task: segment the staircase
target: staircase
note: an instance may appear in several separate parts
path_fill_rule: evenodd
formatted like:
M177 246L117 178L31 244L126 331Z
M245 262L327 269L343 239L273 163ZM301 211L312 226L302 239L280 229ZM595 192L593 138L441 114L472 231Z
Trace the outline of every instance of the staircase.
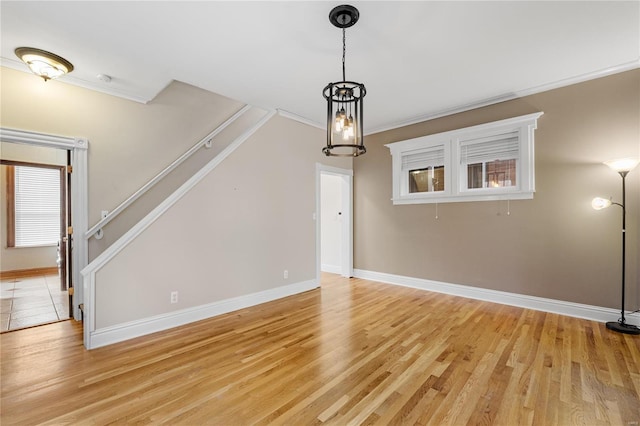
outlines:
M96 273L104 267L122 250L130 244L192 188L221 163L274 115L276 111L267 111L251 106L245 106L198 142L110 212L86 232L84 236L88 241L90 262L81 272L83 279L83 299L84 339L85 347L90 348L96 347L94 336L96 329L95 319Z

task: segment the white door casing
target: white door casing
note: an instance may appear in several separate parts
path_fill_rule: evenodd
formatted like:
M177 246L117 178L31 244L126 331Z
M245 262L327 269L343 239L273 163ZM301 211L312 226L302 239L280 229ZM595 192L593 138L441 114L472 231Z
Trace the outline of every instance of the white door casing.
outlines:
M321 209L321 177L323 174L337 176L341 178L342 184L341 192L342 196L342 207L341 222L342 226L341 239L341 258L340 262L341 270L340 275L344 277L353 277L353 171L348 169L343 169L316 163L316 211L314 215L316 222L316 276L317 284L320 285L321 271Z
M71 179L71 210L73 231L72 242L72 280L74 288L73 302L73 316L75 320L82 320L82 315L78 306L84 301L84 288L80 271L88 264L88 245L84 234L87 229L88 221L88 181L87 158L88 143L87 139L74 137L66 137L6 128L0 128L0 141L7 142L61 149L71 151L71 164L72 168Z

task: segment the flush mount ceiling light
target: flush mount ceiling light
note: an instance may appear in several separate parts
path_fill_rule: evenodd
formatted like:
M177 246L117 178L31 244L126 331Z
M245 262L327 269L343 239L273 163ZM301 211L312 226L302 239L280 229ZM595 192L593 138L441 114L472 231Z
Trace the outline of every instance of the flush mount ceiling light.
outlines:
M20 47L15 49L15 53L21 60L27 64L33 73L43 78L45 81L56 78L73 71L74 67L69 61L57 55L40 49L28 47Z
M346 28L353 26L359 20L359 11L351 5L341 5L332 9L329 15L330 22L335 26L342 29L343 34L342 69L342 81L328 84L323 91L323 95L327 101L327 145L322 150L325 155L331 156L356 157L365 153L363 130L363 99L366 94L366 90L364 84L354 82L346 80L345 66L346 46Z

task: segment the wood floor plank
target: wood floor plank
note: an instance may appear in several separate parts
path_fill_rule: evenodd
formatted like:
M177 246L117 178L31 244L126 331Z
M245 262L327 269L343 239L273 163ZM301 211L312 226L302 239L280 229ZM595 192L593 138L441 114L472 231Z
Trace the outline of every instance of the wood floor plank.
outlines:
M71 321L0 334L0 422L4 425L59 424L280 425L366 425L550 425L631 425L640 423L640 337L617 334L595 322L441 294L324 274L322 288L166 331L90 351L82 347L82 325Z

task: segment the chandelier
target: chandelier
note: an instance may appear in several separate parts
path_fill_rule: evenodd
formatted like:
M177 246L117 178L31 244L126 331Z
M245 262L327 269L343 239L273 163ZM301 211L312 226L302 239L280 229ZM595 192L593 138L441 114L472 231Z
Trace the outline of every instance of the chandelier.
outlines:
M332 9L329 15L330 22L335 26L342 29L343 36L342 67L342 81L328 84L323 91L323 95L327 102L327 144L322 150L326 156L356 157L365 153L363 129L363 99L366 94L366 90L364 84L346 80L345 66L346 48L346 28L353 26L359 20L359 11L351 5L341 5Z

